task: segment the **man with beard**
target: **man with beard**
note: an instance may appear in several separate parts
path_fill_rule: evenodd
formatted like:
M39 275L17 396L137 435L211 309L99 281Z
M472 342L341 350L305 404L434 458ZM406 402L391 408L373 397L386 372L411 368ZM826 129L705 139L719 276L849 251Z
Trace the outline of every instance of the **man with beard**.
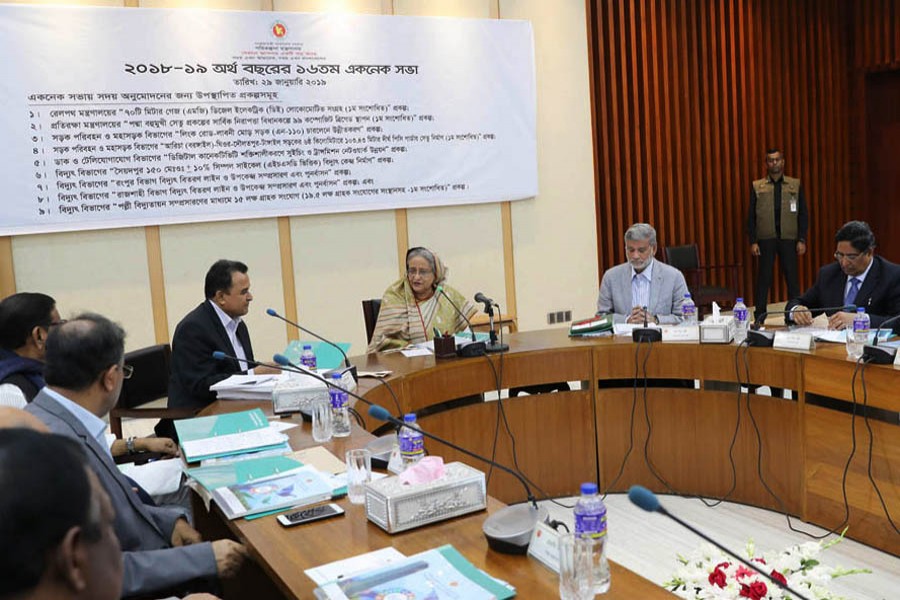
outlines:
M688 290L683 274L677 269L654 259L657 249L656 231L650 224L638 223L631 226L625 233L625 246L628 262L615 266L604 273L601 283L598 304L598 313L613 313L615 322L638 324L646 322L664 324L677 324L682 320L681 305Z

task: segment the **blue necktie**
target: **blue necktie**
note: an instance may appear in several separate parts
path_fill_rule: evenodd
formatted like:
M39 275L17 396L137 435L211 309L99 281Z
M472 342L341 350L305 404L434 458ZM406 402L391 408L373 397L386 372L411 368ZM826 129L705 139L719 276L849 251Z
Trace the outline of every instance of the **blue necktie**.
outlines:
M850 287L845 296L844 303L848 305L850 304L854 304L859 290L860 279L854 277L850 279Z

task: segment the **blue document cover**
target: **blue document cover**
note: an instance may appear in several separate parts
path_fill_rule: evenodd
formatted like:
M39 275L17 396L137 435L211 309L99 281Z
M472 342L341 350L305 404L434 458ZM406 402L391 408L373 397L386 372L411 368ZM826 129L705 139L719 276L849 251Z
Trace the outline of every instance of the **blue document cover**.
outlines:
M333 489L328 479L313 467L306 466L284 474L219 488L213 492L213 498L219 505L226 517L230 519L292 507L298 507L331 499Z

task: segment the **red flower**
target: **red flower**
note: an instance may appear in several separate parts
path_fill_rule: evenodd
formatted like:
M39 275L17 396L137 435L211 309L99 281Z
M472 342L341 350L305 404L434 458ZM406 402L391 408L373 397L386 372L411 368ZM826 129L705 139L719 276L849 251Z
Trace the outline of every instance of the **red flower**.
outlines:
M726 569L731 566L729 562L723 562L716 565L715 569Z
M718 565L715 570L708 575L708 580L711 585L715 585L721 588L724 588L726 583L726 574ZM724 564L728 563L721 563Z
M753 577L756 573L756 572L742 565L739 565L736 570L735 575L735 579L741 579L747 577Z
M741 584L740 596L754 600L760 600L765 597L768 591L767 586L762 581L755 581L749 585L745 584Z
M776 570L772 570L770 576L776 581L784 586L787 586L787 581L784 575Z

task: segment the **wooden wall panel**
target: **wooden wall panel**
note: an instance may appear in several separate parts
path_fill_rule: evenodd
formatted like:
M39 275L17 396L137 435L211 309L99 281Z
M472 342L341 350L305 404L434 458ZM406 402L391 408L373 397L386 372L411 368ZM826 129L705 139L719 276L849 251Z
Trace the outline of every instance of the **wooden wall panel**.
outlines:
M711 0L589 0L597 188L598 259L601 272L625 259L621 235L632 222L648 221L658 229L660 246L697 242L705 264L740 263L741 291L751 298L755 266L744 227L751 181L765 175L764 154L770 145L784 148L787 174L801 178L810 207L810 250L800 263L801 288L811 284L819 267L831 259L833 233L852 215L850 190L849 92L851 5L841 0L736 0L730 3ZM779 278L769 300L786 300L787 288Z
M853 196L854 210L873 223L880 252L894 262L900 261L900 221L886 208L895 206L900 194L896 186L897 177L889 174L900 171L900 156L897 152L896 131L900 126L895 101L900 78L900 0L867 0L853 4L851 36L852 64L850 78L851 100L851 123L858 135L851 138ZM885 86L889 83L895 92L885 95Z

